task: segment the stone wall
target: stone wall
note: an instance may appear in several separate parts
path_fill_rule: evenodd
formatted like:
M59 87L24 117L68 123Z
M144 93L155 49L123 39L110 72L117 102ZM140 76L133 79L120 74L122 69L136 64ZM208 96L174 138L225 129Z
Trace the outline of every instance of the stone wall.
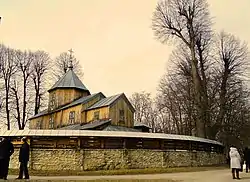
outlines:
M117 169L128 168L132 169L139 168L158 168L175 167L198 166L203 166L225 164L225 157L223 154L203 152L198 151L194 152L186 151L172 151L152 150L112 149L97 149L87 150L81 149L77 150L73 149L31 149L30 157L30 161L29 165L31 169L40 170L102 170ZM11 159L10 168L18 169L18 155L19 149L16 149Z

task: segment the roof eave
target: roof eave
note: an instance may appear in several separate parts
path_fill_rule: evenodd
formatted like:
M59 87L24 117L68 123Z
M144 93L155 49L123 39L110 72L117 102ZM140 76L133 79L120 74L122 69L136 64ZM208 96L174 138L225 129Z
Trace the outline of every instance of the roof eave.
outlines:
M90 94L90 91L86 89L75 87L54 87L56 88L52 88L47 91L49 92L53 91L57 89L73 89L85 91L89 94Z

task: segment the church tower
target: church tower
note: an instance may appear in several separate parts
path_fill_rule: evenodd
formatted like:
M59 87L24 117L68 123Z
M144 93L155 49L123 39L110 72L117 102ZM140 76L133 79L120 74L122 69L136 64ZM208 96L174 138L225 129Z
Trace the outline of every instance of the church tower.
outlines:
M90 92L81 81L78 77L73 70L72 57L72 50L70 50L70 58L68 68L69 68L67 72L48 90L49 94L49 98L48 111L52 111L63 106L72 102L73 101L82 97L90 95Z

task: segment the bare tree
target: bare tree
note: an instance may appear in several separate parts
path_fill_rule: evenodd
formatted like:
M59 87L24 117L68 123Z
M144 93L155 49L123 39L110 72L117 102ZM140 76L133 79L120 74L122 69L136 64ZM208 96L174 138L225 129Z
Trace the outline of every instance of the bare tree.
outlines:
M196 105L196 109L198 113L196 121L197 135L201 137L205 137L205 124L203 120L204 112L204 106L203 108L205 94L204 93L204 88L202 84L202 76L200 75L197 55L196 52L196 44L198 39L204 34L209 35L211 31L211 21L209 15L208 5L206 0L161 0L157 5L156 9L153 15L153 22L152 27L154 32L156 36L161 42L165 43L171 40L177 40L181 41L186 45L190 52L191 59L190 60L192 80L194 85L195 97Z
M19 90L18 85L16 80L13 80L13 82L11 86L11 95L13 98L13 100L15 100L12 107L16 110L16 113L13 112L13 115L16 121L17 121L18 127L20 129L22 128L21 121L21 110L20 106L21 108L20 104L21 100L20 102L21 99L18 93L19 93Z
M160 111L164 111L162 114L169 118L168 121L170 123L168 131L171 133L180 134L192 135L192 131L195 127L195 124L193 122L196 118L196 113L194 105L194 98L192 80L190 79L190 75L184 75L189 72L186 68L182 67L183 71L172 70L167 74L163 76L159 84L157 100L157 106Z
M151 94L143 91L144 92L139 93L137 92L132 94L130 100L136 111L135 114L135 121L138 122L143 123L148 125L152 128L153 132L155 132L157 127L157 118L158 112L157 114L157 109L155 106L154 101L151 97Z
M57 81L57 79L58 79L64 74L68 71L69 62L71 58L72 59L73 69L75 72L79 77L83 77L83 71L82 67L77 59L72 55L71 55L72 57L70 58L70 54L66 52L64 52L59 55L59 56L55 58L54 63L53 71L53 75Z
M31 77L32 79L34 84L35 94L35 103L34 114L38 114L40 108L43 104L42 101L46 98L42 99L46 92L46 76L48 75L49 67L49 61L50 59L49 54L43 51L37 51L35 52L34 53L34 59L32 63L32 67L33 71L32 70Z
M15 103L16 107L15 107L17 115L17 116L14 117L17 119L18 126L20 130L24 129L25 126L28 120L29 115L31 114L30 111L31 106L33 105L32 98L34 96L34 92L32 92L31 85L31 76L33 72L32 66L32 62L35 60L35 56L32 52L28 51L23 52L17 49L16 54L16 58L15 62L17 66L18 71L16 76L19 77L19 83L15 82L14 80L12 90L14 94ZM21 115L21 117L18 116Z
M219 110L216 122L213 126L212 130L214 136L220 130L221 126L225 123L226 115L228 108L227 106L228 102L228 91L233 88L237 87L242 82L240 78L248 67L249 61L249 54L248 49L246 43L242 43L241 41L231 34L226 33L222 32L217 36L216 47L216 52L218 64L220 66L220 70L218 70L218 76L220 81L219 86L220 84L219 99L219 107L218 105Z
M0 70L1 68L0 74L1 72L1 78L3 79L4 91L5 103L5 107L7 123L7 128L9 131L11 126L10 107L10 91L11 82L13 78L13 76L16 72L17 68L15 62L14 63L15 55L15 51L1 44L0 47L0 59L1 65Z

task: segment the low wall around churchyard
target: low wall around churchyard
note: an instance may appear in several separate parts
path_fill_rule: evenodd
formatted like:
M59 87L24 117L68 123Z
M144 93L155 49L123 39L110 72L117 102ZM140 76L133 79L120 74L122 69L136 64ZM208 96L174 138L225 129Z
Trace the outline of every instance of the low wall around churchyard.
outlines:
M165 151L159 150L137 149L92 149L94 150L86 149L82 149L78 150L74 149L31 149L30 156L30 160L29 165L30 169L39 170L78 170L101 170L124 169L158 168L179 167L183 167L218 165L225 163L225 158L223 154L219 153L215 153L200 151ZM16 149L11 159L10 168L16 169L19 167L18 156L19 149Z
M66 170L84 171L93 170L131 169L156 168L204 166L220 165L226 163L224 152L224 148L222 144L216 141L190 136L152 133L128 132L93 131L43 130L24 130L22 131L8 131L0 132L0 136L8 136L14 145L15 151L11 158L10 164L10 168L15 169L19 168L19 163L18 159L21 137L26 136L30 145L30 155L29 168L36 170L51 170L55 171Z

